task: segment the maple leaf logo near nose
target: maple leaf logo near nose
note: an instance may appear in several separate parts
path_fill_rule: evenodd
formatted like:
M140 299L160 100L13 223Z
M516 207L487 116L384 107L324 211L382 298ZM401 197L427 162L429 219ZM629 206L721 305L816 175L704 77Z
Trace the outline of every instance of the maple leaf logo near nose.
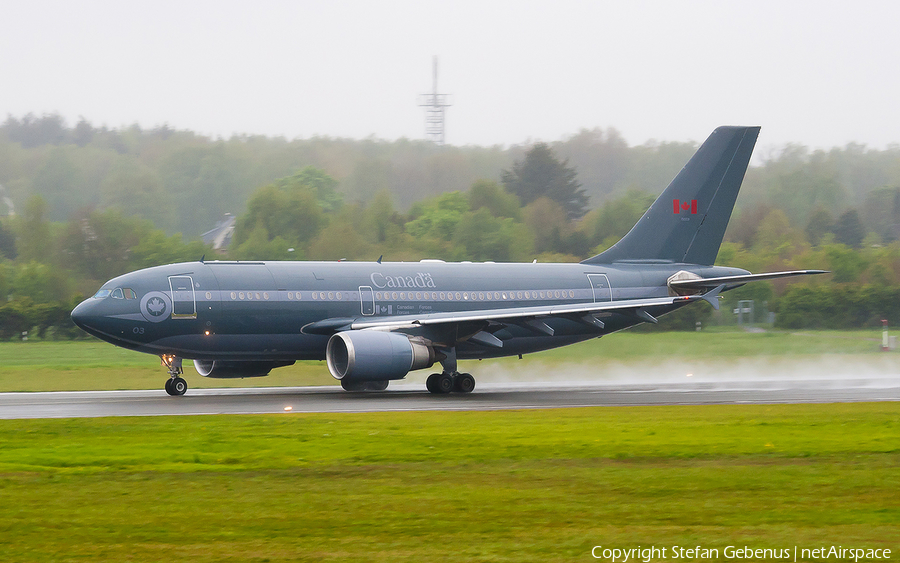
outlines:
M682 201L678 199L673 199L673 210L674 214L679 214L683 211L688 211L692 214L697 214L698 210L698 201L695 199L688 201L689 200Z
M157 297L154 297L147 301L146 307L148 312L152 315L157 317L163 314L165 310L166 306L165 302L161 298Z

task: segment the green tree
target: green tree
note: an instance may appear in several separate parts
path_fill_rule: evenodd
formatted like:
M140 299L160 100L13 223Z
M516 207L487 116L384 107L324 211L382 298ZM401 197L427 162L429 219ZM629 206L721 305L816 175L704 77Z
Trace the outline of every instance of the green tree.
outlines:
M860 248L863 240L867 234L861 220L859 214L854 208L843 213L836 221L833 231L835 235L835 240L840 243L856 249Z
M130 250L151 228L151 223L147 220L134 217L126 218L117 210L83 213L73 216L66 227L62 251L72 268L83 276L96 280L105 280L128 271L130 264Z
M7 225L8 221L4 221L0 220L0 258L4 258L12 260L16 258L17 254L15 239L15 235L11 227Z
M516 196L506 191L503 186L494 181L481 179L475 182L469 190L468 195L471 211L477 211L485 207L494 217L504 217L518 220L521 216L521 204Z
M32 261L47 262L51 260L53 255L52 240L49 222L47 218L48 206L46 200L39 195L34 195L26 202L24 215L18 222L18 247L20 259L26 261Z
M889 242L897 239L900 232L900 188L894 187L881 187L868 193L862 206L862 215L868 231L877 233L882 240Z
M759 225L755 244L756 248L769 252L778 252L785 246L791 246L798 241L798 233L793 227L790 220L784 212L779 209L773 209L763 218Z
M65 273L46 264L33 261L29 261L17 265L14 270L14 275L9 291L13 300L26 298L36 303L46 303L64 301L69 297L68 284Z
M772 206L767 203L760 203L749 207L736 209L732 217L729 222L725 236L725 240L739 243L747 248L752 248L756 243L759 226L765 218L773 210Z
M174 224L171 201L164 192L162 183L155 171L133 159L121 156L101 184L101 207L106 208L117 208L124 214L151 220L157 227L165 229Z
M289 242L280 236L270 237L265 227L258 224L243 242L233 247L229 253L232 258L239 260L281 260L304 259L303 249L297 249L294 243Z
M288 243L289 247L305 246L316 237L328 221L325 212L338 210L343 201L335 189L336 182L326 174L318 170L307 167L293 176L281 179L256 191L247 203L247 212L237 220L233 244L240 246L252 238L259 239L263 231L269 241L279 237Z
M495 217L485 206L475 211L464 214L457 225L453 239L455 258L461 260L490 261L506 261L523 260L529 255L530 245L522 243L528 240L522 225L509 218Z
M546 197L542 197L532 202L523 209L524 221L533 234L535 251L539 253L565 253L563 242L575 229L567 219L565 211L562 206Z
M337 181L322 170L313 167L307 166L292 176L277 180L274 184L280 191L291 193L300 190L307 190L311 193L322 210L327 213L333 213L339 210L343 203L343 198L337 191Z
M833 272L832 280L836 283L845 283L858 281L861 275L865 270L868 264L866 259L858 252L843 244L832 244L825 247L829 270Z
M833 232L835 226L832 214L826 208L820 207L814 211L809 220L805 229L805 233L809 242L815 246L819 245L825 235L829 233Z
M372 253L370 243L354 229L354 224L350 217L343 213L322 230L316 239L309 246L309 258L323 260L356 260L370 257Z
M442 241L449 241L453 238L457 225L463 216L469 209L470 205L464 194L457 192L448 192L424 203L414 206L411 215L415 217L406 224L406 231L415 238L429 238Z
M394 208L390 192L386 190L380 190L364 209L359 226L368 239L377 244L396 244L403 229L403 221L400 215Z
M46 213L49 220L64 221L73 210L93 202L94 198L90 197L87 191L82 171L70 155L66 147L54 147L34 175L32 180L31 193L41 195L49 202Z
M627 233L653 202L655 197L650 194L633 189L629 189L625 194L607 202L601 207L592 211L586 215L577 228L584 233L590 246L595 247L608 239L613 239L612 242L616 242Z
M577 179L577 172L567 165L569 160L559 161L546 143L537 143L526 154L524 160L515 162L511 169L502 172L502 182L509 192L516 195L523 204L527 205L542 197L546 197L556 202L564 209L569 220L581 218L587 211L588 198Z

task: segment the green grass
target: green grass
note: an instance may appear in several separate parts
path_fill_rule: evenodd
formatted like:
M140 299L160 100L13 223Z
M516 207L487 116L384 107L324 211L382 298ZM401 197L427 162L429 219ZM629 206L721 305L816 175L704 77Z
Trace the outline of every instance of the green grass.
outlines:
M575 345L524 356L524 363L512 357L478 363L462 362L461 369L473 371L477 377L490 374L495 367L506 373L543 371L550 366L589 364L601 373L605 366L638 362L648 363L678 360L729 362L737 358L816 358L836 355L853 356L863 361L867 358L884 361L886 357L900 359L900 354L884 354L879 351L881 332L872 330L789 333L785 332L748 333L741 331L712 331L701 332L619 333ZM95 340L65 342L39 341L0 343L0 391L100 390L105 389L159 389L166 378L165 370L154 356L129 351ZM328 373L324 362L299 362L293 366L273 370L269 377L231 380L201 378L189 362L185 362L186 378L191 388L271 386L334 385L335 381ZM411 379L423 379L427 372L411 374Z
M900 548L900 403L862 404L633 407L506 412L402 413L0 421L0 561L567 561L590 560L591 546L683 545L772 547L833 545Z

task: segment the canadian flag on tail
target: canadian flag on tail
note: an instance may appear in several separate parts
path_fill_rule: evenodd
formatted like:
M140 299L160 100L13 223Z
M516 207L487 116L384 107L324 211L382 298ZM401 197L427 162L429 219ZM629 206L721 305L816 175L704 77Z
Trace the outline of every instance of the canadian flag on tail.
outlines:
M683 211L690 211L691 214L697 214L698 208L697 200L695 199L688 201L682 201L678 199L673 199L673 210L674 214L679 214Z

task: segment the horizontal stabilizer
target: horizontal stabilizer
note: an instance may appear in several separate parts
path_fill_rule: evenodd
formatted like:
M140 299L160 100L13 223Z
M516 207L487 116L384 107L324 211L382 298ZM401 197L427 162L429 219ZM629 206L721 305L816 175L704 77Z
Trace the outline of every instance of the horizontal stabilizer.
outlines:
M714 309L718 311L720 307L719 306L719 297L721 292L726 288L726 284L720 284L714 289L702 295L701 298L711 304Z
M668 282L669 286L673 288L684 289L693 289L700 290L708 288L714 288L720 285L731 287L754 281L758 281L805 275L814 275L828 273L828 271L820 270L797 270L795 271L790 271L729 276L710 278L705 278L674 280Z

